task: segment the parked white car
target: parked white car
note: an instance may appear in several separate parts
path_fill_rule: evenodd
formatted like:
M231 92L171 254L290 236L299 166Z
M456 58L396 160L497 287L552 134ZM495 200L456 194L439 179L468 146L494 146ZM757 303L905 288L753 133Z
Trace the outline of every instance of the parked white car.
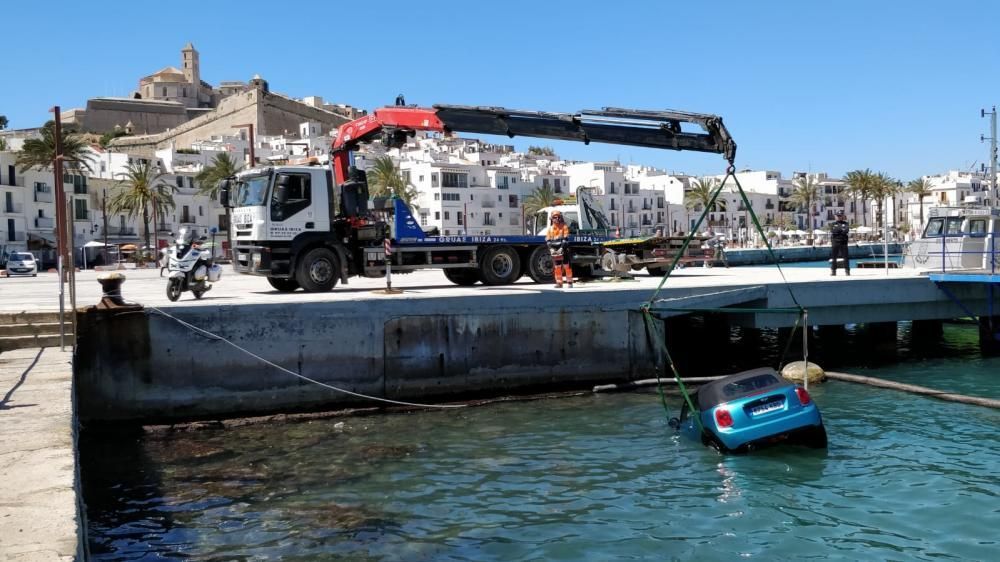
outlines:
M38 266L37 262L33 254L26 252L12 252L8 257L6 268L8 276L19 275L26 275L37 276Z

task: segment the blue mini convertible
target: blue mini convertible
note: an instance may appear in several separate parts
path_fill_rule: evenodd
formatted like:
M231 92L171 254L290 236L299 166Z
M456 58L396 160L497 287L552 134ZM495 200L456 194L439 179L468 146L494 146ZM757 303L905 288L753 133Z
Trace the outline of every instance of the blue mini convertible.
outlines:
M682 434L725 452L744 452L779 443L794 443L816 448L827 448L827 436L819 410L805 389L782 378L772 368L759 368L731 375L704 385L690 394L692 402L699 411L691 413L685 400L679 418L670 419L670 425L680 430ZM700 433L695 415L701 420L704 431Z

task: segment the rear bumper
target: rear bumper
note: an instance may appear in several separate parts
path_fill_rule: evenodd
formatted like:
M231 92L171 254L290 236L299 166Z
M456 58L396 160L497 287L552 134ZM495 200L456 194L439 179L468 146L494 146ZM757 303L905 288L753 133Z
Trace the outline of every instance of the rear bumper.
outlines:
M819 410L813 403L809 406L793 413L789 413L771 420L756 423L745 428L713 431L721 443L728 449L735 451L743 450L747 448L775 442L785 441L802 433L806 433L813 428L823 427L823 423Z

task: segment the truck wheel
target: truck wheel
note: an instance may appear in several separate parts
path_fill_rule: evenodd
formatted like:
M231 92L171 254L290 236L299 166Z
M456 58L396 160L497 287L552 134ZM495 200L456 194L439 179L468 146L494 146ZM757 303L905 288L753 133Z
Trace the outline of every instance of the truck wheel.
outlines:
M444 269L443 271L446 278L451 282L460 286L471 286L479 281L479 272L476 268L460 269Z
M656 277L663 277L666 273L668 267L653 267L651 266L646 268L649 275Z
M306 253L297 265L296 282L307 292L325 292L333 289L337 283L340 275L340 268L339 261L334 252L326 248L314 248Z
M289 293L294 291L299 288L299 284L295 279L289 278L282 278L268 277L267 279L270 285L279 292Z
M515 282L520 277L520 259L515 249L508 246L487 249L483 254L480 263L480 273L481 279L485 285L502 285Z
M529 258L528 269L529 276L537 283L551 283L553 280L553 262L550 254L546 246L539 246L534 249Z

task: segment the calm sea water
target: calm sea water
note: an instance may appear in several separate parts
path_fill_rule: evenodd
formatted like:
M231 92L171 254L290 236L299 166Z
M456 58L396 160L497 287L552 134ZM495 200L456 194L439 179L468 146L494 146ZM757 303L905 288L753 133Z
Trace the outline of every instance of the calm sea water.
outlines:
M82 459L91 548L94 560L150 560L168 558L207 560L732 560L736 558L854 560L996 560L1000 553L1000 412L831 381L811 389L829 428L830 450L772 449L746 456L724 456L675 436L655 393L606 394L535 402L507 403L460 411L411 413L123 439L85 433ZM933 344L911 342L904 324L897 342L872 346L863 329L851 329L837 346L816 353L840 369L1000 399L1000 359L984 359L977 350L975 326L946 325L943 339ZM760 346L772 357L777 343L765 336ZM680 398L668 397L668 404L676 410Z

